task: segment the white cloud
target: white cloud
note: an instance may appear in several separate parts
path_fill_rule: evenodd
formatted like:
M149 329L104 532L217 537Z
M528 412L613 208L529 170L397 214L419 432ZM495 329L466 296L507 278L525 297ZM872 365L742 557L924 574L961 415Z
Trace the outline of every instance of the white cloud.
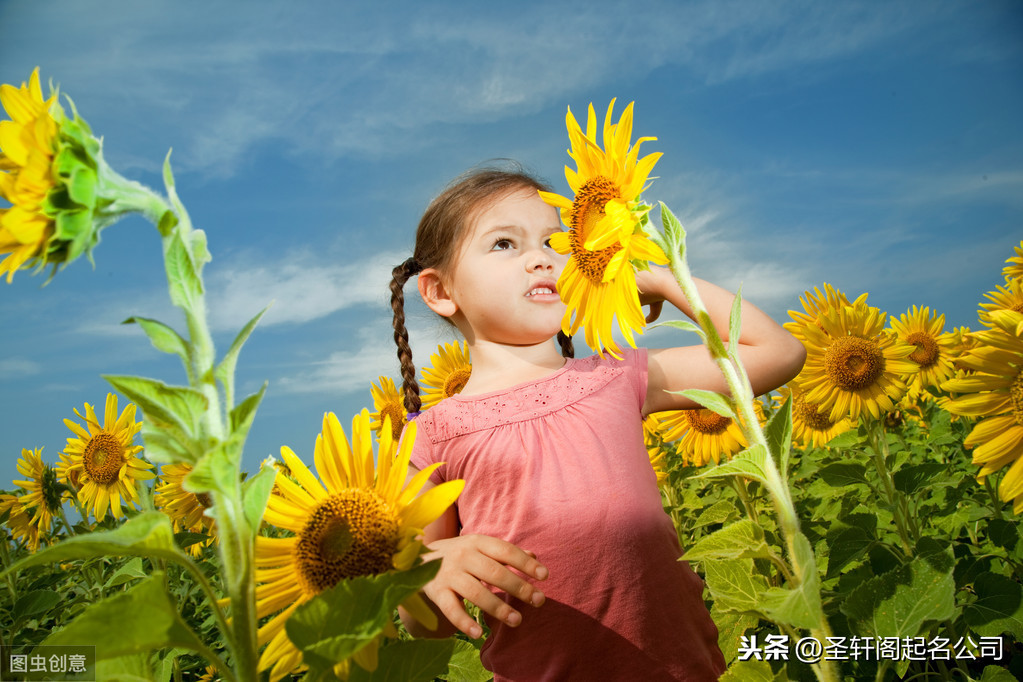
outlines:
M0 360L0 377L11 378L29 376L37 374L42 371L42 366L38 363L29 359L20 357L11 357Z

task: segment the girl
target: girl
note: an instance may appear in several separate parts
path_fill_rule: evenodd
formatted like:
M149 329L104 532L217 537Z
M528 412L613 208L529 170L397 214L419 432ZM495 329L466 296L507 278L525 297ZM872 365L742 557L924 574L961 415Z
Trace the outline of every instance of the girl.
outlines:
M423 532L430 558L442 558L440 571L423 589L441 618L439 631L431 634L402 612L404 623L416 635L446 636L456 628L476 639L482 629L464 609L463 597L481 608L492 631L480 655L497 680L714 680L725 670L716 629L702 600L702 581L683 560L671 519L665 514L643 441L641 419L650 412L697 407L693 402L667 392L693 388L725 391L724 380L703 346L623 351L623 360L596 356L573 360L571 341L559 332L565 308L557 293L557 280L567 259L550 248L549 237L562 229L557 211L537 195L548 188L524 173L486 169L466 174L431 203L419 225L413 257L394 269L391 287L395 334L404 382L406 409L414 416L421 406L403 315L403 285L418 273L418 291L429 308L457 326L469 345L473 371L463 391L418 416L412 464L419 469L441 460L432 482L463 477L467 486L456 504ZM743 301L740 353L756 392L764 393L795 377L805 357L802 345L757 308ZM666 268L636 273L642 303L651 305L651 322L665 300L689 316L686 299ZM725 339L733 295L702 281L697 287ZM561 353L551 341L558 335Z

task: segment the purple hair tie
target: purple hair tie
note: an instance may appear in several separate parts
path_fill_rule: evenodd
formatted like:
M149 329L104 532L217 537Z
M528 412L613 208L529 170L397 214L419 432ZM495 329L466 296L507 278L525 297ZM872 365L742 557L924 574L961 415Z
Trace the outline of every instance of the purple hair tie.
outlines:
M418 417L421 413L421 411L417 411L415 412L409 412L407 415L407 419L408 421L412 421Z

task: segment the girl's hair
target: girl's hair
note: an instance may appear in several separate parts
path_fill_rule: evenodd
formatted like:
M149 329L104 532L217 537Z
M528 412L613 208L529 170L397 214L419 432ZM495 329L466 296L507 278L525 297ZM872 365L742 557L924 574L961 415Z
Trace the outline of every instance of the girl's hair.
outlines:
M402 374L405 409L410 413L418 413L422 406L404 316L404 284L413 277L426 268L445 269L451 265L473 219L493 202L514 191L524 189L551 191L547 185L517 166L510 169L488 167L473 169L457 178L428 206L419 223L413 255L393 269L390 286L394 333ZM558 337L564 357L573 357L572 339L559 331Z

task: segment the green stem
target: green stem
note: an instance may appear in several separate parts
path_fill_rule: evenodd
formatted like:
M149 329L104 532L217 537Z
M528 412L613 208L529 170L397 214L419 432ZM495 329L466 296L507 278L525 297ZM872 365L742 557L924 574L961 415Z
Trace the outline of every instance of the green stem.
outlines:
M991 475L984 476L984 485L992 501L992 509L997 519L1003 519L1002 510L1003 504L998 495L994 485L991 481Z
M913 557L913 543L907 528L903 506L899 498L899 494L894 485L894 481L886 463L889 455L889 451L883 425L880 421L874 420L870 424L871 457L888 499L888 503L893 515L904 553L909 558Z
M758 511L750 498L746 480L738 477L729 477L729 481L743 505L748 516L758 525L760 525Z

